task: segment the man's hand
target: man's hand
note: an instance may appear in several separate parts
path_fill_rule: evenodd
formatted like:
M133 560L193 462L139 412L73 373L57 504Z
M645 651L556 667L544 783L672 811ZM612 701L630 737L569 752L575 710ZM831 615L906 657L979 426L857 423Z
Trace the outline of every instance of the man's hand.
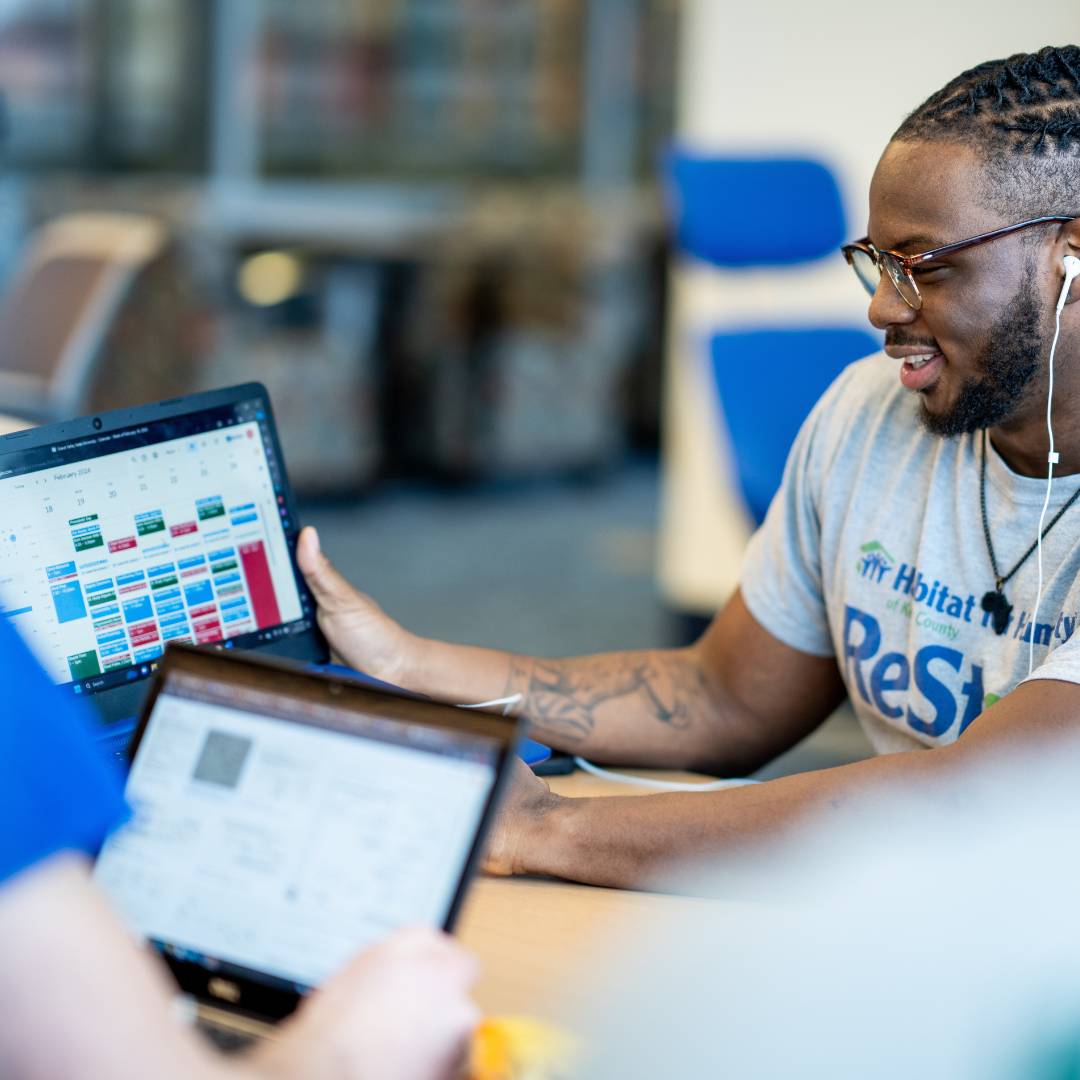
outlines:
M515 755L496 819L490 832L482 868L487 872L501 877L530 871L530 848L543 833L545 815L562 800L551 792L548 783L535 775L529 767Z
M365 952L308 999L293 1019L283 1026L281 1039L257 1049L250 1060L259 1072L274 1077L303 1077L307 1080L442 1080L457 1076L480 1013L468 995L478 973L475 959L447 935L426 928L403 930Z
M419 642L381 609L375 602L352 586L336 569L322 551L316 530L309 526L302 530L298 538L297 562L318 605L318 622L333 650L347 665L388 682L407 685L404 677Z

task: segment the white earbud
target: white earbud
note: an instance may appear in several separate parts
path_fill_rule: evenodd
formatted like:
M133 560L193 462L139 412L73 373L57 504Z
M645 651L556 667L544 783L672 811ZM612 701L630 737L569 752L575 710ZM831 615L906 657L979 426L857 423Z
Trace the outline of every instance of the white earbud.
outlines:
M1064 257L1063 261L1065 270L1065 277L1062 289L1057 302L1056 311L1061 312L1068 298L1072 281L1080 274L1080 258L1070 255Z

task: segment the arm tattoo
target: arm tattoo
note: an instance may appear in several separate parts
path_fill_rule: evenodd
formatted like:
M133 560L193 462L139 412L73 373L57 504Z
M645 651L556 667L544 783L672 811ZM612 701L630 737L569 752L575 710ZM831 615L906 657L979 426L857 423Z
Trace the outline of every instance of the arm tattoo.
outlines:
M507 693L522 692L521 712L533 722L542 736L544 730L574 741L585 740L596 726L598 708L614 700L625 699L625 707L640 710L660 723L676 730L684 730L692 725L695 713L700 711L705 693L704 680L693 661L677 653L649 651L559 660L516 658L512 660Z

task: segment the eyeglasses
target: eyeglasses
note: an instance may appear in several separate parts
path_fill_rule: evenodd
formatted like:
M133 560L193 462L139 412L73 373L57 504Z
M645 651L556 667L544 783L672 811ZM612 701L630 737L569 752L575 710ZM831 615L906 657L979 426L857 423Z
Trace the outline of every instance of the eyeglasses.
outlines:
M907 256L892 250L878 250L867 237L843 246L841 252L871 297L875 294L883 273L887 273L890 280L907 305L916 311L922 307L922 298L912 272L913 268L932 259L992 241L1021 230L1043 224L1069 222L1072 216L1051 215L1028 220L917 254Z

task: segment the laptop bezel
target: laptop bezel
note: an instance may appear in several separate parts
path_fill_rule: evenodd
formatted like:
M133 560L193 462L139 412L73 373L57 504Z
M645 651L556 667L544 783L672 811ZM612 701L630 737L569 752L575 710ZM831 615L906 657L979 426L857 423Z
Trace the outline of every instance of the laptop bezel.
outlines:
M185 671L219 682L235 681L240 672L258 672L258 689L264 692L277 680L283 696L302 700L299 689L317 702L340 706L345 699L380 706L380 718L397 719L388 713L401 713L401 722L418 723L456 732L468 731L494 741L497 748L493 782L477 825L469 851L464 861L441 929L451 933L482 854L484 841L505 783L521 726L519 721L499 714L442 703L401 690L377 688L344 675L319 671L283 658L247 652L220 652L183 644L170 644L154 677L128 748L128 766L134 762L158 700L173 673ZM280 979L265 973L259 980L250 978L245 970L223 962L215 971L169 953L166 942L152 944L165 961L182 991L203 1005L271 1023L284 1019L297 1008L305 996ZM342 730L307 717L298 717L293 721L331 730Z
M298 590L311 615L311 626L303 632L284 636L243 652L286 656L296 660L322 664L329 660L329 648L315 620L316 604L296 566L296 546L300 528L295 497L289 480L269 394L265 386L257 381L141 405L118 409L7 434L0 437L0 474L3 470L5 454L18 454L84 438L103 436L130 427L152 424L257 399L264 410L269 447L280 469L281 490L289 526L282 525ZM147 680L141 679L84 697L99 718L101 738L112 739L125 734L133 725L147 691ZM224 641L210 648L225 648Z

